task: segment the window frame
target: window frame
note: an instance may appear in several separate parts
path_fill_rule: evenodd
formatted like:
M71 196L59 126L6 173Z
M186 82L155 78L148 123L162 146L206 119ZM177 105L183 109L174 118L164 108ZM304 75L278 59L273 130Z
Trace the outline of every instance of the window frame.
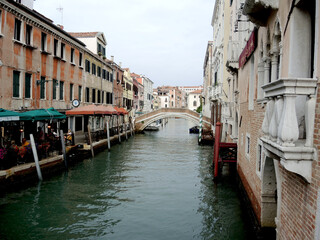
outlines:
M41 51L43 52L47 52L47 34L43 32L41 32Z
M25 38L25 44L28 46L32 46L33 44L33 26L32 26L28 24L26 24L25 27L26 31Z
M74 84L72 83L70 83L69 90L69 100L72 101L73 101L73 97L74 93L73 94L74 88Z
M83 53L79 51L79 67L81 67L82 69L83 65Z
M82 100L82 87L80 84L78 87L78 101L81 102Z
M14 32L14 40L21 42L22 38L22 21L20 19L16 18L15 17ZM17 29L18 28L20 29Z
M66 45L65 44L61 42L60 47L60 55L61 59L65 61L66 59L66 53L65 55L66 51Z
M13 85L12 96L14 98L20 98L21 94L20 93L20 86L21 86L20 82L20 78L21 72L19 71L14 70L13 73L13 80L12 87Z
M64 81L61 81L60 79L59 86L59 99L60 101L64 101Z
M75 49L73 48L71 48L70 53L70 62L73 64L75 64Z
M250 134L248 133L246 133L245 144L245 155L248 160L250 160L250 149L251 151L250 147L250 143L251 141Z
M85 96L85 102L88 103L90 102L90 88L88 87L86 87Z
M52 91L53 89L52 94L52 98L53 100L57 100L57 88L58 80L54 79L52 81Z
M55 38L54 37L53 46L53 53L54 57L59 57L58 53L59 51L59 40Z
M46 87L45 85L46 81L45 76L41 76L40 79L40 100L45 100L46 98Z
M27 72L25 74L25 84L24 88L25 86L24 97L26 99L31 99L32 97L32 74ZM29 85L28 89L27 86L27 85ZM26 82L29 81L29 83ZM29 87L29 92L28 90ZM27 96L28 95L30 96Z

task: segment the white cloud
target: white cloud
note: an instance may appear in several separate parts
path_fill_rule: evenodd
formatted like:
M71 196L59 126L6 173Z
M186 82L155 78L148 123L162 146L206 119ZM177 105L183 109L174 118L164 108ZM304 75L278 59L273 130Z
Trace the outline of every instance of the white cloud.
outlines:
M106 0L93 0L89 1L79 0L70 0L66 1L58 0L36 0L34 5L36 10L50 18L56 23L61 23L61 14L57 9L60 5L63 9L63 25L67 31L103 31L108 41L107 52L108 56L114 55L117 62L122 62L124 67L128 67L134 72L146 75L154 82L155 86L162 85L202 85L202 67L207 43L212 37L211 19L214 1L208 0Z

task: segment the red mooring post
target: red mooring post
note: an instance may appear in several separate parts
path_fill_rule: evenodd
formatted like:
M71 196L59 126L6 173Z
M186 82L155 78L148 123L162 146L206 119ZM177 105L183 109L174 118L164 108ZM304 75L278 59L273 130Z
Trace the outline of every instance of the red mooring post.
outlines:
M218 176L218 168L219 152L220 139L221 127L221 123L219 122L216 123L215 131L215 135L214 150L214 178L217 178Z

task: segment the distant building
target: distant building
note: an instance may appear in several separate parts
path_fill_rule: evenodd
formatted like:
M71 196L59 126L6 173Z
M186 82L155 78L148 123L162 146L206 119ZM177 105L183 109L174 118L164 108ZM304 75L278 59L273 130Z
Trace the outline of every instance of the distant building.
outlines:
M200 90L195 90L197 91L190 92L188 95L188 109L193 110L191 111L196 111L197 109L201 104L201 95L202 91Z

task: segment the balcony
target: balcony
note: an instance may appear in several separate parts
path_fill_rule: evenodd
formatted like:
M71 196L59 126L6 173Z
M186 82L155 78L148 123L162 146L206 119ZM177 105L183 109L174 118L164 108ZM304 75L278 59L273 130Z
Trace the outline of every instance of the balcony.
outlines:
M265 97L268 98L262 129L264 135L261 139L264 143L264 147L271 153L279 158L281 163L288 171L293 172L303 177L307 182L311 182L312 162L314 159L313 136L316 98L314 97L316 92L317 79L305 78L283 78L262 86L265 93Z
M215 85L217 86L212 86L208 87L209 89L208 94L209 92L209 100L217 100L220 96L222 92L222 88L221 85Z
M239 41L229 41L228 44L228 56L226 64L227 68L232 71L236 71L239 67L239 59L240 49L240 45Z
M243 14L248 16L251 22L252 22L260 26L266 26L270 11L273 9L277 9L278 7L279 1L277 0L246 0L243 9Z

